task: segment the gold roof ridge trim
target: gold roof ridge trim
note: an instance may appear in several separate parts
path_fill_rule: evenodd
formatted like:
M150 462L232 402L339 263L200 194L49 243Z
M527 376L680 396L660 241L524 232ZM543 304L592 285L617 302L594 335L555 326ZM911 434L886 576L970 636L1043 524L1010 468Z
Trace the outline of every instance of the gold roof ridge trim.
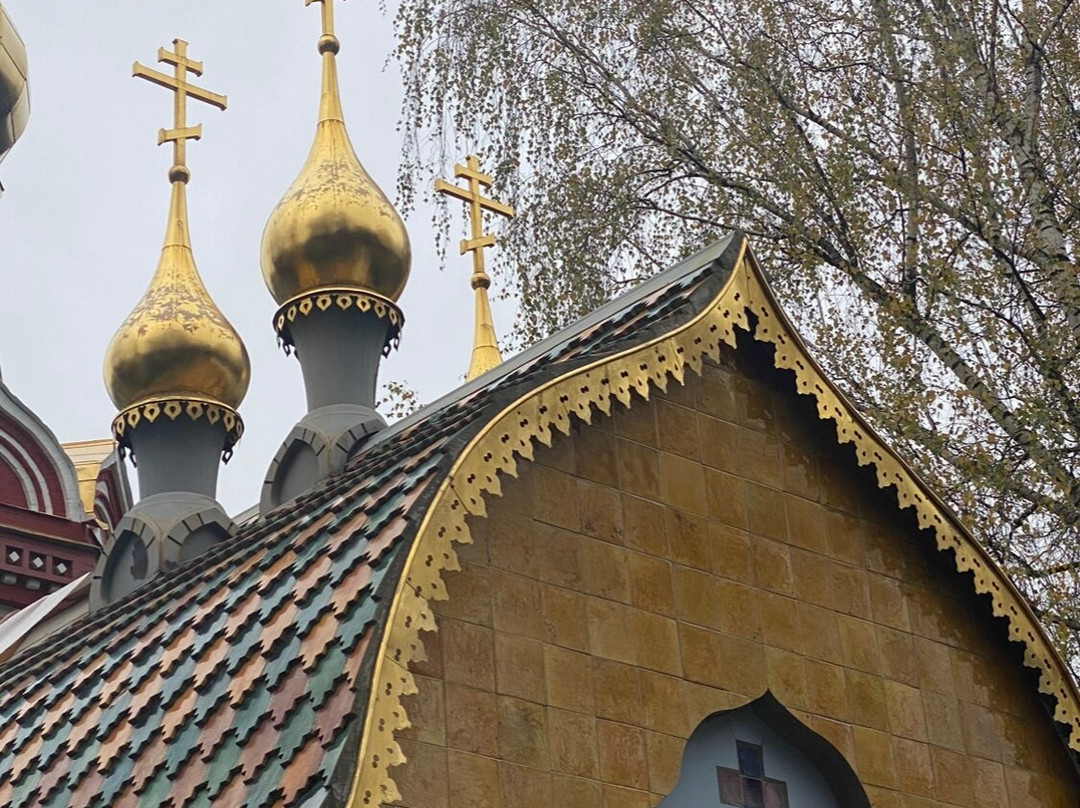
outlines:
M411 726L400 699L417 692L416 680L407 665L427 658L419 632L437 630L429 602L449 597L441 572L461 570L453 544L472 543L465 517L472 515L486 517L485 494L501 496L499 472L517 476L518 460L533 460L532 439L550 447L555 429L569 435L572 415L590 424L593 406L608 416L613 398L630 407L633 391L647 400L653 385L666 392L669 377L683 384L687 367L700 374L705 355L718 358L721 341L735 348L735 326L749 331L748 311L758 317L755 339L776 345L776 368L795 370L798 393L816 396L820 418L836 421L839 442L855 442L859 463L875 463L881 488L900 482L920 496L905 496L898 487L898 508L916 507L920 526L934 527L939 551L953 549L958 572L981 570L985 577L975 576L974 593L991 595L994 615L1008 618L1010 639L1025 644L1024 666L1040 671L1039 692L1053 697L1057 704L1053 719L1071 728L1067 746L1080 754L1080 696L1062 661L1014 585L950 512L901 459L872 433L841 393L827 380L781 312L744 238L730 277L712 303L689 322L668 334L565 374L522 396L492 418L458 455L431 502L413 540L389 613L374 666L360 746L347 808L369 808L401 799L389 769L406 761L394 733Z

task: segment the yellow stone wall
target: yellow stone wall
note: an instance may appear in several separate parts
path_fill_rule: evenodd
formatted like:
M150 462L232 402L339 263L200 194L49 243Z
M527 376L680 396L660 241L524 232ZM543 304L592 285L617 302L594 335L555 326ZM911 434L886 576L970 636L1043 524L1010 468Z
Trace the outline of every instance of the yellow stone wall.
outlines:
M755 382L729 358L670 390L558 441L488 503L489 518L470 521L475 544L459 549L463 570L446 575L450 599L437 605L439 632L423 635L430 660L414 667L420 692L404 701L413 726L399 735L408 763L392 771L408 808L646 808L657 803L676 783L685 739L710 712L743 705L768 689L804 722L834 743L858 773L875 808L934 808L938 806L1075 808L1080 802L1076 775L1003 628L983 614L989 608L913 523L832 438L832 425L818 421L811 400L787 392L780 373L765 374L773 388Z

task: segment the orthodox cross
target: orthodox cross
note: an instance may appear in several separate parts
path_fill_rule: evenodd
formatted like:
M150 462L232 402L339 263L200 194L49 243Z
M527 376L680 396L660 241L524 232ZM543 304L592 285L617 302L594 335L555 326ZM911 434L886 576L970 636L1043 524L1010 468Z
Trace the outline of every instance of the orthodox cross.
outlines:
M464 189L440 179L436 179L435 188L437 192L458 198L469 204L471 229L470 238L461 240L460 251L462 255L469 251L473 252L473 270L471 285L476 294L476 311L474 345L471 364L465 378L470 381L501 363L501 355L499 351L487 293L491 281L485 271L483 250L495 244L494 236L483 234L483 214L485 210L497 213L508 218L514 218L515 209L484 196L481 189L489 189L493 183L493 179L480 171L478 158L469 154L465 166L455 164L455 177L468 180L468 188Z
M765 776L762 746L741 741L736 741L739 769L717 767L717 772L721 804L741 808L789 808L787 789L786 783Z
M202 133L202 125L187 126L187 98L191 97L224 110L228 107L226 97L189 84L187 74L192 73L197 77L203 74L203 63L187 58L187 41L177 39L172 42L176 51L169 51L164 48L158 49L158 61L175 67L173 76L148 68L136 62L133 67L133 76L145 79L175 92L173 129L160 129L158 139L159 146L169 141L174 144L174 164L170 172L170 180L186 182L190 175L186 166L186 143L188 139L200 140Z
M484 249L495 245L494 236L483 234L483 225L482 214L485 209L511 219L515 216L514 208L483 196L480 188L489 189L493 183L493 178L479 171L479 162L477 157L468 155L465 167L459 164L455 165L455 177L467 179L469 188L464 189L437 178L435 184L435 191L455 197L470 205L471 238L462 240L460 244L460 253L473 252L473 270L472 283L474 289L490 287L490 277L485 273Z

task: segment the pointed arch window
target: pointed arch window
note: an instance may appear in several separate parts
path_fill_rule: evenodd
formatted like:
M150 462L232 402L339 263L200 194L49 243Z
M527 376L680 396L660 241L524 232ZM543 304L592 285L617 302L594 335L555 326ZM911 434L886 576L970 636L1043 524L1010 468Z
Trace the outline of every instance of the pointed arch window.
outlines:
M678 784L657 808L871 808L865 792L847 761L828 741L801 723L770 694L766 692L759 700L738 709L716 713L704 719L686 744Z

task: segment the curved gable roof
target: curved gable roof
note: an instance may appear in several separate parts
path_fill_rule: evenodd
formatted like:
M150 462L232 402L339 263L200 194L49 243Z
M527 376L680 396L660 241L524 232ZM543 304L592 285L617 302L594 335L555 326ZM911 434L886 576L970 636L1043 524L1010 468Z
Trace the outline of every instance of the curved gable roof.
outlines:
M900 505L917 507L920 521L936 527L939 549L954 549L958 566L971 565L1027 652L1027 663L1041 672L1041 690L1056 699L1058 720L1071 726L1071 748L1080 751L1080 700L1062 664L1015 590L937 500L871 433L810 360L781 314L740 234L690 259L434 405L376 435L344 474L245 529L233 540L0 667L0 805L322 805L331 795L354 805L378 805L396 793L388 768L401 759L393 733L407 722L399 698L414 687L407 663L423 654L418 631L434 626L428 600L445 596L440 573L456 566L452 542L467 540L466 513L484 514L484 496L499 492L498 475L531 458L534 439L549 443L554 430L568 431L573 418L585 419L677 380L749 324L747 309L757 316L757 337L775 343L777 366L795 368L801 390L817 396L821 415L836 420L839 439L855 443L861 461L877 463L880 481L900 487Z
M484 498L500 494L499 473L515 475L518 462L532 459L532 440L549 445L555 430L568 434L573 417L589 422L596 412L609 414L613 398L631 407L634 391L646 400L653 389L665 390L672 379L682 384L687 368L699 373L706 355L717 360L721 341L736 349L736 327L775 347L774 365L795 373L797 392L815 397L819 418L835 422L837 442L853 444L859 466L873 465L880 488L895 488L899 509L914 508L920 528L933 528L938 552L950 551L958 572L973 572L974 593L990 596L994 616L1007 619L1010 640L1024 645L1024 664L1039 673L1039 692L1053 701L1053 715L1075 760L1080 751L1080 691L1023 596L949 509L877 435L817 365L778 304L744 236L738 234L722 243L722 254L707 251L668 272L683 271L712 259L713 278L724 280L720 289L703 282L716 296L689 304L682 317L665 320L663 328L644 328L644 339L619 352L602 352L595 360L527 389L479 430L455 461L427 512L409 555L375 666L359 760L354 771L351 806L376 806L401 797L389 769L405 761L394 734L410 725L400 700L417 689L408 664L425 659L419 632L436 628L429 601L447 598L442 571L459 569L452 544L471 542L466 516L485 515Z
M10 466L22 484L29 509L81 522L86 519L78 489L76 473L72 462L51 430L27 407L16 397L0 379L0 461Z

